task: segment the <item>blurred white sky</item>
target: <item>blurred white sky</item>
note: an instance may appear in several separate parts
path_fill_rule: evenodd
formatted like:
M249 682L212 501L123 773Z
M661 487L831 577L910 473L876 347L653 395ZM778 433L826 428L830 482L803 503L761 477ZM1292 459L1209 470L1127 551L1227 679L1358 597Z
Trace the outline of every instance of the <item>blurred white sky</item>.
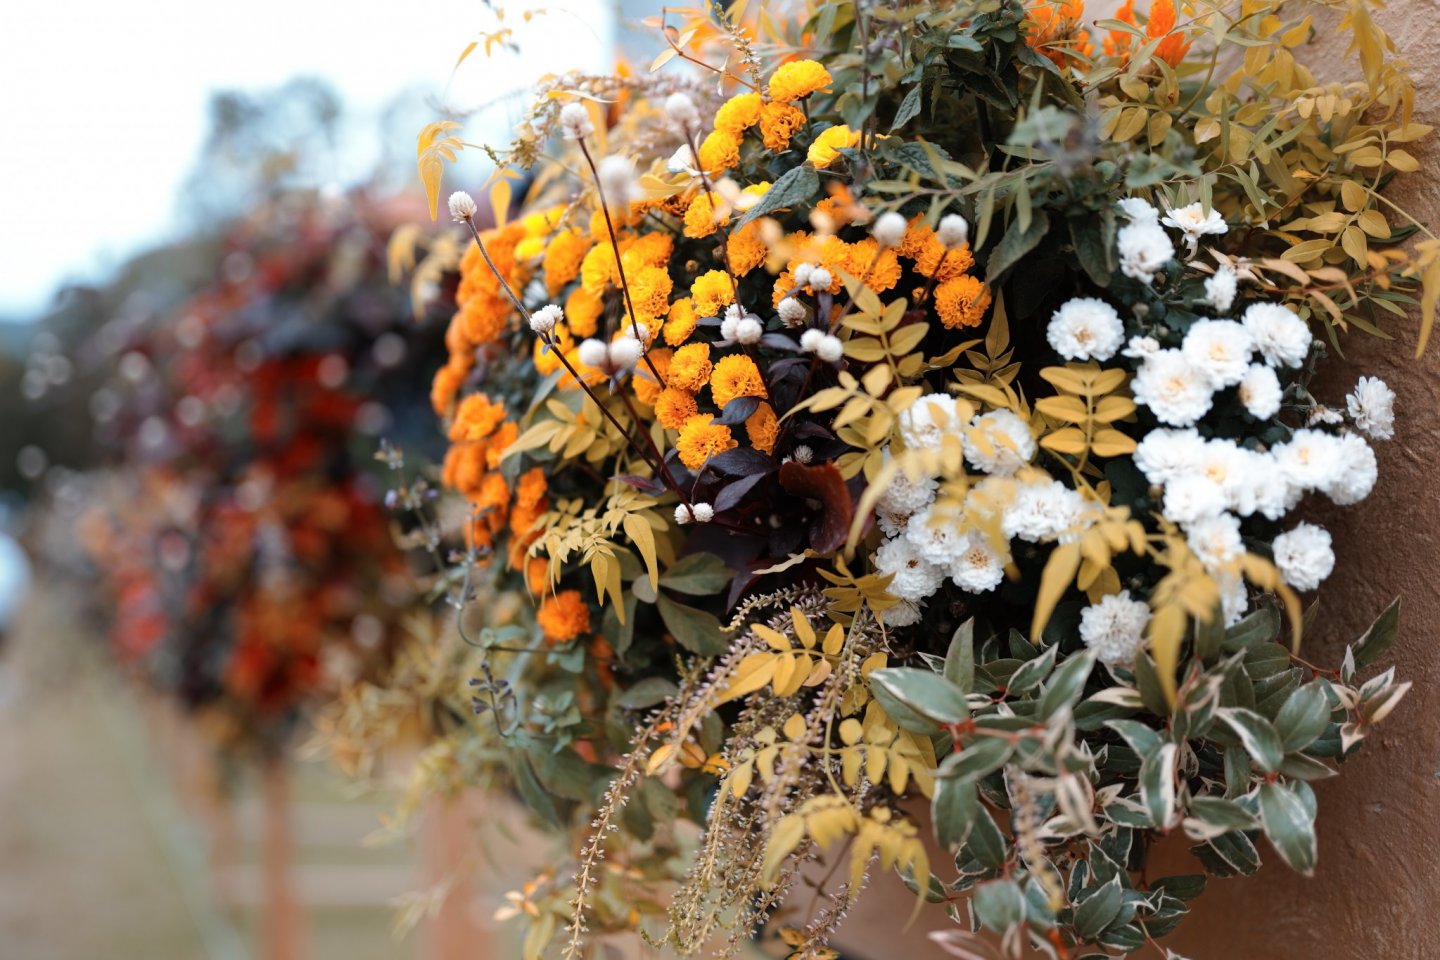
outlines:
M210 94L218 89L266 89L302 74L326 79L342 97L354 128L376 137L378 112L401 91L418 87L441 95L464 44L498 27L495 15L477 0L431 0L423 4L356 0L250 0L234 5L181 0L8 0L0 4L0 230L0 317L22 318L43 308L57 284L68 279L96 279L145 244L168 238L177 225L178 191L205 137ZM523 52L486 61L477 51L455 75L449 103L476 106L546 73L608 67L613 60L613 28L607 0L563 0L563 5L536 0L504 5ZM356 142L333 174L339 183L368 169L380 152L378 144ZM466 128L467 140L502 137L507 115L498 112L486 129ZM546 12L526 26L518 15L527 6L543 7Z

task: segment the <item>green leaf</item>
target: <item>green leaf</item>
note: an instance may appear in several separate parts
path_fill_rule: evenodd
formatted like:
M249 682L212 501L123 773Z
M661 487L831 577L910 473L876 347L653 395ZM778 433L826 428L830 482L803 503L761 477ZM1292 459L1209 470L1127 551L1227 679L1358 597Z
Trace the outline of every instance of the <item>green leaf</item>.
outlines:
M1190 815L1209 825L1230 830L1255 830L1256 824L1254 816L1236 801L1217 797L1206 796L1192 798L1189 805Z
M1196 899L1204 892L1207 878L1201 874L1192 874L1163 877L1152 882L1151 889L1163 891L1167 895L1183 901L1188 901Z
M735 229L742 227L757 218L777 210L802 205L819 190L819 179L815 170L806 164L791 169L779 178L755 205L751 207L737 223Z
M937 775L941 780L952 779L975 781L992 773L1007 761L1012 751L1012 746L1008 738L993 736L982 736L975 739L961 751L949 755L940 765Z
M1103 885L1091 888L1083 894L1074 911L1074 922L1077 933L1086 941L1092 940L1118 917L1124 898L1123 890L1118 875Z
M935 834L938 843L947 850L957 850L968 838L979 810L978 789L976 783L972 780L945 778L936 781L932 810Z
M923 669L898 667L875 670L869 676L869 685L872 693L885 711L899 725L912 732L928 734L936 732L938 727L960 723L970 717L963 690L942 675Z
M1253 711L1242 708L1229 707L1218 710L1218 716L1239 738L1254 765L1266 773L1277 771L1284 754L1280 738L1275 729L1266 719Z
M686 555L670 566L660 578L659 585L686 595L701 596L718 593L730 583L735 574L717 555L699 552Z
M1158 716L1168 716L1171 712L1157 668L1148 654L1141 652L1135 657L1134 669L1137 685L1143 704L1148 711Z
M1072 216L1068 218L1071 239L1076 251L1076 258L1091 280L1099 286L1107 288L1116 269L1115 252L1116 225L1114 211L1108 207L1097 213L1087 212L1080 216Z
M920 111L922 104L921 89L923 85L917 82L908 92L897 109L895 116L890 128L890 133L894 132L916 116Z
M1042 681L1049 675L1055 664L1058 653L1058 645L1052 645L1041 655L1027 661L1012 674L1006 685L1007 691L1010 695L1020 696L1039 686Z
M983 805L978 808L973 827L964 847L979 864L991 870L999 869L1006 863L1008 851L1006 838L987 809Z
M648 677L638 681L626 689L613 701L620 707L626 709L643 709L656 705L677 692L678 688L674 682L664 677Z
M1401 600L1397 597L1376 620L1357 643L1355 657L1357 665L1366 666L1374 662L1388 652L1396 637L1401 604Z
M1262 606L1227 629L1222 645L1226 652L1235 653L1248 646L1273 642L1279 635L1281 627L1281 616L1274 606Z
M1230 877L1238 875L1251 875L1259 868L1260 860L1254 845L1244 832L1231 832L1191 848L1191 852L1197 856L1211 874L1220 877Z
M1141 766L1139 781L1142 802L1149 812L1152 822L1157 828L1166 829L1174 819L1176 800L1175 770L1178 748L1173 743L1161 743L1146 755Z
M962 690L967 693L973 690L975 669L974 650L974 619L970 618L960 625L953 634L944 662L943 675Z
M1143 758L1153 751L1161 741L1161 736L1154 729L1139 721L1126 719L1109 721L1104 724L1121 736L1137 757Z
M992 284L1007 270L1016 264L1042 241L1050 228L1049 216L1044 209L1034 211L1029 224L1022 230L1018 221L1011 224L1004 235L991 253L987 265L986 282Z
M1264 832L1280 856L1291 868L1304 875L1312 874L1316 861L1317 849L1313 815L1299 796L1286 786L1279 783L1265 783L1260 786L1260 809Z
M1088 651L1071 654L1050 679L1041 698L1038 712L1041 719L1048 719L1056 714L1063 706L1076 704L1095 662L1094 656Z
M1003 879L980 884L973 891L971 905L976 918L983 927L995 932L1002 932L1025 919L1025 900L1021 888L1013 880Z
M704 656L717 656L725 651L726 645L718 619L707 612L680 604L661 593L657 600L658 609L666 627L674 636L677 642L686 649Z
M1295 690L1286 700L1274 719L1274 727L1281 740L1284 751L1288 753L1300 750L1309 745L1323 733L1329 722L1331 710L1324 681L1316 680Z

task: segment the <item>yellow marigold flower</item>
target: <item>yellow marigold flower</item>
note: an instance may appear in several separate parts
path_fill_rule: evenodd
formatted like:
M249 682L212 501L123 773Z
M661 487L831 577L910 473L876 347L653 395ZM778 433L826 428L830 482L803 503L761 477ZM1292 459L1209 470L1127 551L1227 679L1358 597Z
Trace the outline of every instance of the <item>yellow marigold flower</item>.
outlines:
M765 147L774 152L780 152L787 149L795 132L805 125L805 114L792 104L779 101L773 101L762 106L759 119L760 130Z
M899 282L902 272L895 250L880 250L874 238L865 238L849 245L846 269L854 277L864 277L866 286L878 293L890 290Z
M752 447L766 454L772 454L779 432L778 418L770 404L762 402L753 414L745 422L746 433Z
M668 271L660 267L645 265L634 271L627 271L626 279L634 309L640 320L647 323L652 335L658 331L653 319L667 314L673 282Z
M727 260L732 271L738 276L744 276L766 260L769 251L760 233L760 222L753 221L739 230L731 233L727 245Z
M701 167L708 172L719 172L738 165L740 141L737 137L724 131L716 130L707 136L700 146L698 156Z
M613 250L608 241L596 244L587 252L582 261L580 274L583 287L594 294L600 294L617 281L617 266Z
M692 471L699 470L709 458L739 446L728 426L712 423L713 417L708 414L699 414L689 418L682 426L677 443L678 454L683 464Z
M973 276L963 275L941 283L935 290L936 309L945 327L952 328L978 326L991 301L991 292L983 282Z
M604 306L602 298L581 286L575 289L566 300L564 307L565 316L569 331L575 337L582 338L592 336L598 328L599 319L603 312Z
M671 346L681 346L689 340L697 325L697 319L692 301L688 296L675 301L669 306L668 317L663 327L663 335L665 342Z
M831 81L831 76L824 66L813 60L796 60L781 66L770 79L768 87L771 98L783 102L788 102L808 96L826 87Z
M579 590L565 590L544 599L535 617L546 639L552 643L558 643L568 641L588 631L590 627L590 610Z
M667 376L667 385L693 393L702 388L709 380L712 370L710 358L710 344L702 342L681 346L672 356Z
M473 393L463 399L457 408L455 418L450 427L449 438L454 443L483 440L491 434L505 418L506 410L503 404L494 402L484 393Z
M714 127L717 131L722 131L736 138L742 137L743 133L760 119L762 112L762 99L759 93L747 92L735 96L720 107L715 116Z
M974 263L974 257L967 243L949 252L933 231L918 216L911 224L897 251L899 255L914 261L916 271L925 277L933 277L939 282L944 282L964 274Z
M715 365L709 380L714 404L722 410L733 399L744 396L764 397L767 393L763 379L753 360L745 354L732 354L721 358Z
M817 136L808 149L807 159L818 168L827 168L838 158L840 149L856 146L859 141L859 133L844 125L837 125L827 129Z
M553 298L569 283L579 276L582 262L591 245L587 236L581 230L571 229L555 234L546 248L542 266L549 295Z
M648 350L648 357L662 378L658 383L648 364L642 360L636 367L632 380L633 388L638 399L648 405L654 405L668 378L668 371L672 357L672 351L664 348Z
M717 220L712 195L707 192L702 192L691 201L684 216L684 236L697 239L712 235L720 225L728 224L729 218L728 213Z
M657 421L668 430L680 430L690 418L698 415L698 407L694 394L675 387L668 387L659 393L654 402L654 409Z
M546 242L544 237L536 236L531 236L523 239L515 248L515 257L517 261L529 261L545 252L546 248Z
M658 231L640 235L627 242L621 242L623 264L627 272L633 267L637 269L643 266L666 267L673 253L674 247L673 237L667 232Z
M697 316L704 317L716 316L726 306L734 302L734 289L732 278L721 270L711 270L694 280L691 289L691 295Z
M548 492L548 484L542 469L538 467L534 467L521 475L517 482L515 493L515 499L516 505L529 509L540 505Z

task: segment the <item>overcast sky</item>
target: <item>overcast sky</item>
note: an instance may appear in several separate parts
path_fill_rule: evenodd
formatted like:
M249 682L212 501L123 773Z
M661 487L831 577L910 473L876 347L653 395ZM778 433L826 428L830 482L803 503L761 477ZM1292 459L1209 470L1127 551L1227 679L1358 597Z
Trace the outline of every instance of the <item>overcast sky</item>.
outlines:
M353 128L377 134L378 112L399 93L410 88L442 93L464 44L497 26L495 16L477 0L428 0L423 4L354 0L251 0L236 5L185 0L3 0L0 14L0 317L20 318L42 309L60 281L99 278L131 252L173 235L177 225L176 195L205 136L209 98L216 89L270 89L299 74L325 78L344 97ZM453 80L451 103L473 106L543 74L574 68L601 70L613 59L605 0L528 1L547 12L527 26L518 21L523 4L511 5L506 25L514 26L526 56L499 55L491 61L473 54ZM332 174L338 183L368 168L380 153L378 143L353 141ZM507 121L503 114L489 120L495 137ZM467 139L483 139L481 130L466 129Z

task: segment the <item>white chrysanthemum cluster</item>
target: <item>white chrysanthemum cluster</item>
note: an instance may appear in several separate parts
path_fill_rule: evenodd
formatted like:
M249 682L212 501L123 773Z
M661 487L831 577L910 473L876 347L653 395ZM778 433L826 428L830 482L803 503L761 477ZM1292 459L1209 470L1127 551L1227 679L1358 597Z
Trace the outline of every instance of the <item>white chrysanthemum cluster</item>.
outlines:
M1099 660L1107 665L1128 667L1144 644L1144 632L1152 615L1146 603L1131 599L1128 590L1101 598L1099 603L1088 606L1082 611L1079 631L1083 643L1094 652Z
M1113 357L1124 341L1124 326L1116 310L1104 301L1094 298L1075 298L1064 303L1053 315L1047 330L1047 337L1051 347L1066 360L1107 360Z

